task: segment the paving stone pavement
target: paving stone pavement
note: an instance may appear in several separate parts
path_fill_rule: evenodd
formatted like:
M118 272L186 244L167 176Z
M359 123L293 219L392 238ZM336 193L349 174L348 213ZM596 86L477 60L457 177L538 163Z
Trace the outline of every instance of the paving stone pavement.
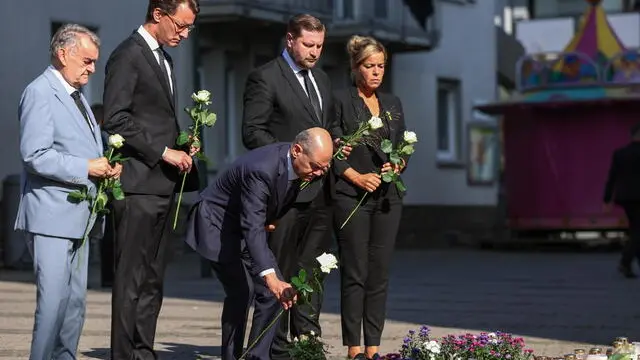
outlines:
M498 252L452 249L426 251L397 251L395 255L388 302L387 321L381 348L382 352L396 351L408 329L428 324L434 336L471 331L505 331L524 336L527 343L540 355L561 355L575 348L609 344L617 335L640 339L640 280L621 279L615 271L617 253L584 253ZM219 353L222 289L215 279L199 278L199 259L193 254L186 254L174 259L168 271L165 300L158 326L156 341L162 359L217 359ZM35 294L30 272L0 271L0 359L27 359L35 304ZM110 293L108 289L91 289L88 295L87 317L80 345L81 359L108 359L110 316ZM332 274L328 281L322 318L324 337L330 345L330 359L341 359L344 354L340 336L338 274Z

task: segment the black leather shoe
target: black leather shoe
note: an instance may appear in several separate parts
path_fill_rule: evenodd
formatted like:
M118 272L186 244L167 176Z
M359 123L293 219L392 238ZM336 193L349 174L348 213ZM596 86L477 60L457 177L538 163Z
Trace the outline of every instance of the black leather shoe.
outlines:
M629 279L633 279L637 278L637 276L631 269L631 267L623 265L619 265L618 270L625 278Z
M370 360L379 360L383 358L377 353L376 353L370 358L367 359Z
M354 357L353 358L349 358L347 359L356 360L367 360L367 358L364 353L360 353L358 354Z

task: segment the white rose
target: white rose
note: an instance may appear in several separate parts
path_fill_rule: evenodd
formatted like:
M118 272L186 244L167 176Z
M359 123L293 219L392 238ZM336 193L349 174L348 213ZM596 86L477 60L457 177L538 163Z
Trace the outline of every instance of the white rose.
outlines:
M211 94L209 91L205 90L201 90L196 93L192 94L192 98L195 102L208 104L210 102Z
M410 144L416 143L418 141L416 133L412 131L405 131L403 137L404 141Z
M368 120L369 127L373 130L375 130L381 128L383 125L382 119L378 117L374 116L373 115L369 121Z
M114 134L114 135L109 136L108 141L109 146L113 147L113 148L117 149L122 147L125 141L125 140L122 136L118 134Z
M439 354L441 349L440 344L433 340L426 342L423 344L426 349L427 350L432 353L435 354Z
M338 268L337 264L338 264L336 257L332 254L323 253L323 254L316 258L316 259L320 265L320 268L323 273L330 273L331 269L336 269Z

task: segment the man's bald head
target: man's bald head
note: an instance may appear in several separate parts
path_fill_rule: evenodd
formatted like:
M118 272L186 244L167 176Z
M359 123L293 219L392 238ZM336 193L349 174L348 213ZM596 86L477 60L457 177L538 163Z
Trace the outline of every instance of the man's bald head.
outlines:
M324 128L315 127L300 132L295 138L291 148L292 163L294 170L299 177L308 182L315 177L321 176L328 168L333 155L333 143L330 134Z

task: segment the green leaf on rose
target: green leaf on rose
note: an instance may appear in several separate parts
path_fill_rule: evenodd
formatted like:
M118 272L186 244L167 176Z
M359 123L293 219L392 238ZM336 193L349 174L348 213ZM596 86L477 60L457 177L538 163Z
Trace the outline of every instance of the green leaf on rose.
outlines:
M303 283L298 290L308 293L312 293L314 292L313 288L312 288L308 285L309 284Z
M407 189L405 185L401 179L401 178L398 177L396 181L395 180L395 184L397 188L400 192L405 192Z
M395 173L391 172L386 172L382 173L381 177L384 182L389 183L393 181Z
M67 197L67 200L72 203L79 203L85 200L87 200L87 195L86 188L83 188L83 190L76 190L69 193Z
M105 208L108 201L108 197L106 193L102 192L98 194L95 200L96 204L96 208L98 211Z
M120 186L118 185L119 186L114 186L112 189L112 194L114 199L117 200L122 200L125 198L124 193Z
M305 269L300 269L298 274L298 278L304 283L306 282L307 277L307 273Z
M389 154L393 151L393 143L388 139L384 139L381 143L381 149L384 153Z
M413 154L415 150L413 145L409 145L411 144L403 146L401 150L399 151L403 154L409 155Z
M293 276L291 280L291 283L296 290L300 290L303 284L303 283L297 276Z
M399 165L402 163L402 159L401 158L397 153L393 152L389 155L390 162L395 165Z
M197 148L199 148L201 147L201 144L199 140L194 140L192 144L190 145Z
M178 146L182 146L188 143L189 141L189 135L187 132L183 131L181 131L176 141L176 143Z
M118 153L111 157L110 164L112 165L116 163L121 163L128 160L130 158L123 157L121 153Z
M217 114L215 113L209 113L203 122L203 124L209 127L214 126L217 120Z
M195 121L197 118L199 113L197 108L195 107L188 109L189 116L190 114L191 119Z

